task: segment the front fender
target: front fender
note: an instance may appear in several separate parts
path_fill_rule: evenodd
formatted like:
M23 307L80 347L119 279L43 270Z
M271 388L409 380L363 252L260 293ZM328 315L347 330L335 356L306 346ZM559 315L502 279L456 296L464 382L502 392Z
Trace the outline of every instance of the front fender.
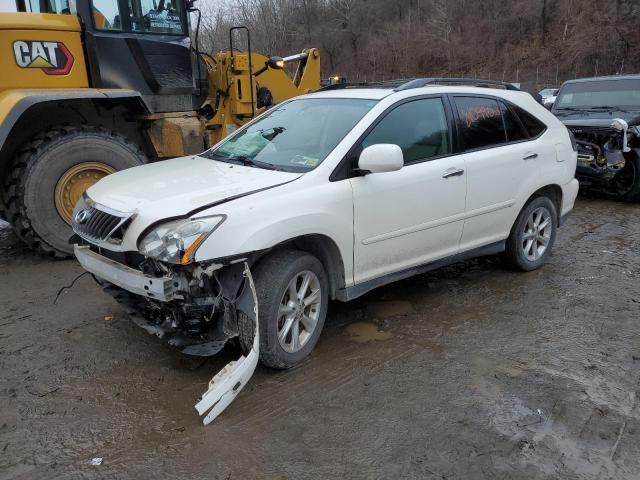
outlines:
M195 261L199 262L240 255L272 248L284 242L306 235L322 235L332 240L336 245L343 260L346 280L352 279L353 253L353 207L351 189L348 182L320 182L313 186L301 182L298 188L293 186L299 182L295 182L287 186L266 191L239 199L202 212L198 216L225 214L228 219L197 249Z
M142 103L142 98L139 92L131 90L109 89L71 88L73 89L33 89L11 90L0 93L0 150L3 147L13 128L21 117L27 110L33 106L44 102L83 99L106 99L139 97Z

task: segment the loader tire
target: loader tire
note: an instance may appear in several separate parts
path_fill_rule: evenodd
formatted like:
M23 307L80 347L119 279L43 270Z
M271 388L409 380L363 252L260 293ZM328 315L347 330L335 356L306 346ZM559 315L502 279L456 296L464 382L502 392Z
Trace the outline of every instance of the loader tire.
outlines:
M119 134L100 127L72 125L56 127L41 133L21 147L4 180L3 195L7 221L11 223L18 237L30 247L52 258L68 258L72 253L72 246L67 242L73 233L70 224L70 212L82 191L109 173L146 163L147 158L139 146Z

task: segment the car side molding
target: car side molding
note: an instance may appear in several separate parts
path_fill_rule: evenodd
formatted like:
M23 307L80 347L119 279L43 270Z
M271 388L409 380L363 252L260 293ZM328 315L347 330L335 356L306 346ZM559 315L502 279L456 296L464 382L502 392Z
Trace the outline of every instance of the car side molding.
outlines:
M340 289L336 293L336 299L344 302L352 300L361 296L376 288L404 279L423 273L466 260L483 256L495 255L504 251L506 247L506 240L504 240L446 257L436 261L427 263L375 278L359 284Z

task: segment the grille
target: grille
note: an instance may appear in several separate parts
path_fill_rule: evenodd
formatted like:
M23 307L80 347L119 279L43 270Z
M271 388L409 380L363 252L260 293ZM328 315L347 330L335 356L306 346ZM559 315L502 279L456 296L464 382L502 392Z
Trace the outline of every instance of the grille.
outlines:
M72 218L72 226L75 233L88 240L118 244L122 242L123 236L131 220L131 215L112 211L108 212L93 205L90 205L90 200L83 196L75 207Z

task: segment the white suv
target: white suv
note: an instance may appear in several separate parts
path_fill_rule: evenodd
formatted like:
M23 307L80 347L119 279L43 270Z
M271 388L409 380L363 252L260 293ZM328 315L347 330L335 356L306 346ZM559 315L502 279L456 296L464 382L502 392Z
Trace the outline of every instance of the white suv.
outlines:
M221 349L227 339L237 336L246 352L257 351L263 364L276 368L293 367L313 350L322 329L330 299L347 301L381 285L466 258L503 252L509 263L524 271L540 267L550 255L557 229L572 208L577 194L576 153L566 127L527 93L504 87L446 86L427 80L416 80L394 88L338 88L317 92L277 105L203 154L141 166L108 176L89 189L74 211L75 253L84 268L93 273L107 290L137 313L136 322L188 354L210 355Z

